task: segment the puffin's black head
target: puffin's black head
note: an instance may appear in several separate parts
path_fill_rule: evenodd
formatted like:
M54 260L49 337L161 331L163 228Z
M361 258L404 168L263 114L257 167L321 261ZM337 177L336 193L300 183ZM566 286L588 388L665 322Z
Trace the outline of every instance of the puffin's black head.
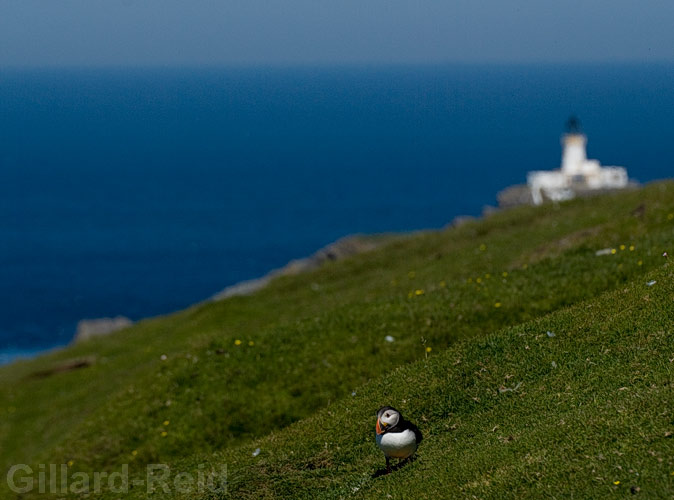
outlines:
M388 428L395 426L399 422L402 417L399 411L394 408L390 406L385 406L380 408L377 412L377 416L376 429L377 434L382 434L386 432Z

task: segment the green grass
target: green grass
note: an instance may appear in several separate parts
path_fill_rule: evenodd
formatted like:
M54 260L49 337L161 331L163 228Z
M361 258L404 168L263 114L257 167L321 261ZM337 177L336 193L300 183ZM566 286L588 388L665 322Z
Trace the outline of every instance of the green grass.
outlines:
M195 463L214 461L228 464L229 490L235 497L283 496L297 498L385 497L430 498L540 498L544 497L593 498L637 488L646 498L667 498L674 494L674 446L667 433L674 431L674 335L673 273L670 265L647 276L658 281L651 289L640 281L584 304L474 340L463 340L437 356L392 371L359 389L357 396L340 401L308 419L247 446L211 457L196 456L182 466L189 470ZM383 466L383 456L373 445L374 407L391 402L420 425L426 437L418 453L419 460L389 476L375 478L373 473ZM254 446L262 450L256 458L250 455Z
M12 464L70 463L69 471L115 471L127 463L132 477L143 477L147 463L164 463L180 473L227 467L228 493L234 497L340 498L344 497L471 498L590 498L630 494L630 489L645 499L674 496L674 438L665 437L674 431L674 334L672 269L662 255L674 242L674 183L664 181L637 191L535 208L522 206L457 228L396 237L379 250L327 265L315 272L278 279L256 295L202 305L165 317L145 320L127 331L0 369L0 464L5 472ZM384 461L373 440L374 411L384 403L399 407L426 435L416 461L388 476L373 477ZM68 359L94 355L97 361L91 367L41 378L31 374ZM146 498L145 488L133 488L128 498ZM185 498L209 498L207 494L185 493ZM602 248L616 249L614 254L595 255ZM121 495L104 491L103 498L117 498ZM21 498L45 497L34 492Z

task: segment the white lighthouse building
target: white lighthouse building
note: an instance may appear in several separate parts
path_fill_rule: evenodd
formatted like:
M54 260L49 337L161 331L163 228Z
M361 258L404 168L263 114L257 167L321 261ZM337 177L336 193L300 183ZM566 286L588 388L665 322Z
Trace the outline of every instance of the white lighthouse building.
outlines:
M586 136L581 133L578 120L572 116L567 123L567 131L562 138L562 163L560 169L548 171L533 171L528 173L527 180L533 203L539 206L544 200L559 201L573 198L578 193L596 190L624 188L628 186L628 175L625 168L614 166L602 167L598 160L588 160L586 154Z

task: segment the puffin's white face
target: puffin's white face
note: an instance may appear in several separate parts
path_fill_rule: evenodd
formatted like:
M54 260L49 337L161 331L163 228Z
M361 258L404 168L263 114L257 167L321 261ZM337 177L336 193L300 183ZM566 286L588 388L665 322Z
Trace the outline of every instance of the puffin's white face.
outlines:
M394 426L399 422L400 415L396 410L388 409L381 415L380 420L382 426L386 428Z

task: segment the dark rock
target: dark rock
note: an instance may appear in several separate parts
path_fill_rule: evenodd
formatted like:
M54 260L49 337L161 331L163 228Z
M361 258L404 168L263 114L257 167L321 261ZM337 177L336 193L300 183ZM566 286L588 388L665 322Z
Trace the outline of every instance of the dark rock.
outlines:
M44 378L58 373L62 373L88 367L95 363L95 357L91 356L89 357L81 358L62 361L48 368L31 373L30 376L37 378Z

